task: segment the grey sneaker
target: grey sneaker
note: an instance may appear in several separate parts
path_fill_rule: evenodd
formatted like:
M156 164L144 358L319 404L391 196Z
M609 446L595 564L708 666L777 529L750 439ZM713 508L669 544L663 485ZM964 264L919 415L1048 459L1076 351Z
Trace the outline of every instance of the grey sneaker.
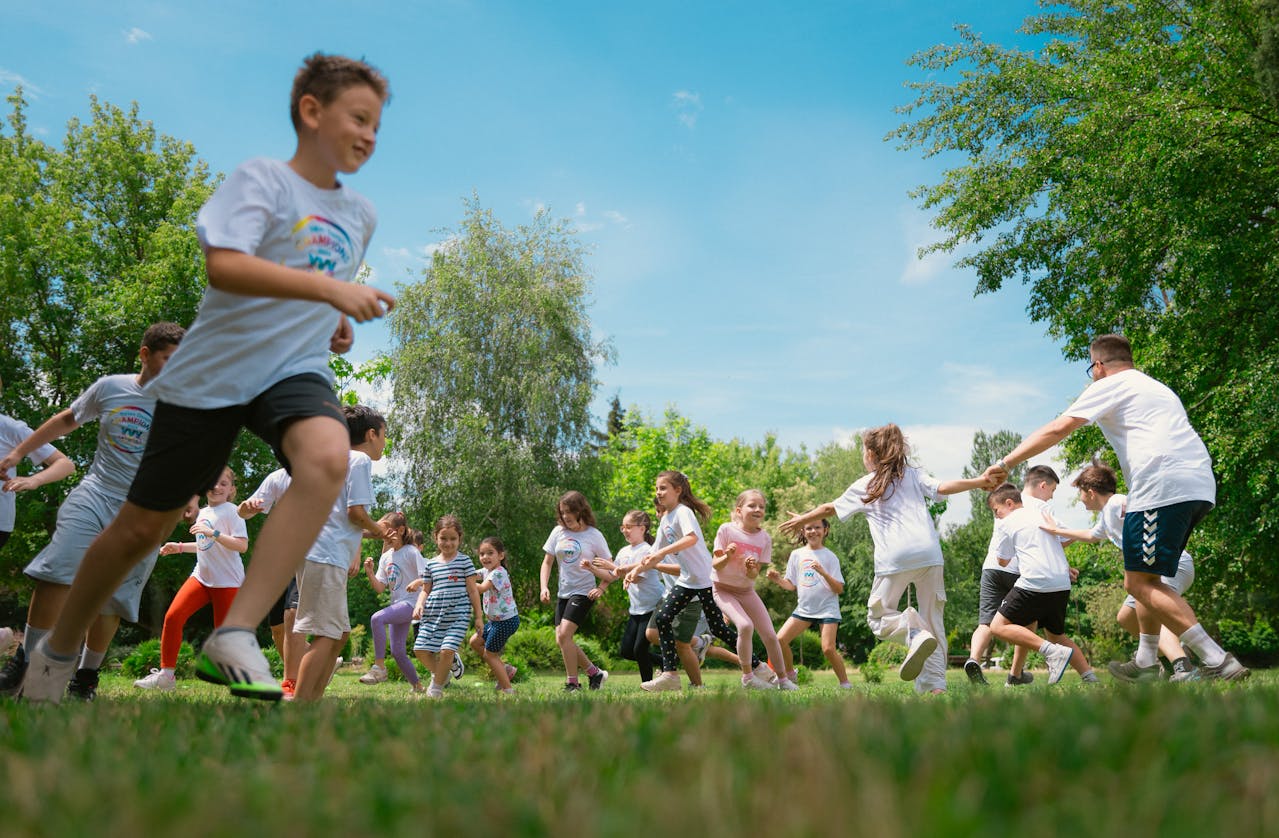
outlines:
M972 684L984 686L988 684L979 662L973 659L965 661L964 668L965 673Z
M1227 652L1223 661L1218 666L1209 666L1201 664L1198 670L1199 676L1198 680L1214 680L1231 681L1247 679L1250 675L1250 670L1240 663L1233 654Z
M14 653L0 670L0 695L15 695L21 686L28 667L27 658L23 646L18 646Z
M73 656L66 660L59 660L48 655L45 640L42 639L30 656L25 678L22 683L20 694L25 701L36 703L60 703L70 681L76 670L77 658Z
M929 632L921 629L913 633L905 659L899 669L899 677L905 681L913 681L918 677L927 659L939 645L936 637Z
M1016 676L1010 673L1007 678L1004 686L1008 687L1027 685L1033 682L1034 678L1033 674L1024 670L1020 676Z
M1069 666L1073 651L1070 647L1060 644L1049 643L1048 648L1043 654L1048 670L1048 685L1056 685L1061 679Z
M1180 662L1174 663L1174 670L1169 679L1170 683L1178 683L1193 682L1201 680L1201 675L1199 669L1192 664L1187 659L1183 659L1184 662Z
M700 644L696 652L698 660L699 666L704 666L708 651L713 641L712 635L708 633L698 636Z
M1117 680L1129 683L1158 683L1162 678L1163 672L1162 667L1157 662L1153 665L1144 667L1138 665L1134 658L1123 662L1114 661L1108 662L1108 669L1112 677Z

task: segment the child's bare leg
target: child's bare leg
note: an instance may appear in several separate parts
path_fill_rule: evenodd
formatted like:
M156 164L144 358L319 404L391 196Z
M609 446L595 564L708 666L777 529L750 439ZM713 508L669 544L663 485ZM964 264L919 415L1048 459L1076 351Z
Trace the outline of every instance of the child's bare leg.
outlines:
M845 663L838 649L837 640L838 623L827 623L822 625L821 630L822 651L839 681L842 684L848 681Z
M1027 648L1020 646L1015 646L1013 650L1012 659L1010 666L1010 674L1021 677L1029 652Z
M34 628L48 630L53 628L60 614L71 586L37 580L31 596L28 608L27 624Z
M992 635L988 625L978 625L972 635L970 642L970 659L980 662L985 658L990 646Z
M472 650L479 656L484 657L486 652L483 639L479 633L475 632L471 636L468 642Z
M306 635L292 630L296 617L296 609L286 609L285 614L285 649L283 653L283 676L285 680L291 680L296 684L299 675L300 661L310 647Z
M692 685L699 686L703 683L697 654L692 648L690 643L681 642L677 640L675 646L677 655Z
M511 688L511 683L506 671L506 666L500 655L497 653L484 650L482 641L480 647L480 653L494 675L500 690L506 690Z
M450 671L455 654L454 650L442 648L436 657L435 664L432 670L432 678L435 685L443 686L449 682L450 676Z
M577 624L571 620L563 619L555 628L556 640L561 652L567 678L572 679L577 677L581 658L585 657L575 642L574 636L578 628Z
M91 652L103 653L108 650L113 639L118 630L121 619L118 615L100 614L87 634L85 645Z
M180 520L185 507L160 512L149 510L126 501L115 518L90 545L63 603L53 629L45 641L50 652L63 658L77 654L84 637L106 603L134 566L160 545Z
M1050 642L1068 647L1073 650L1070 662L1071 667L1075 669L1081 676L1092 669L1083 653L1071 638L1066 635L1060 635L1054 634L1045 630L1046 637Z
M321 698L332 674L338 653L345 644L346 640L345 636L339 639L318 636L313 639L307 652L302 656L295 691L295 701L315 701Z
M1031 651L1036 651L1042 646L1044 641L1028 627L1011 623L1001 614L997 614L991 625L992 633L1003 641Z
M733 666L740 666L741 661L737 654L726 648L712 645L708 650L707 657L727 663Z
M325 415L297 420L284 433L282 447L291 465L292 481L269 516L254 547L255 560L249 563L244 582L229 609L223 627L253 629L261 622L299 568L327 518L346 478L350 447L348 433L344 424Z
M792 616L787 619L778 633L778 641L781 647L781 653L785 669L783 674L788 673L794 670L792 642L806 630L810 624L806 621L801 621Z

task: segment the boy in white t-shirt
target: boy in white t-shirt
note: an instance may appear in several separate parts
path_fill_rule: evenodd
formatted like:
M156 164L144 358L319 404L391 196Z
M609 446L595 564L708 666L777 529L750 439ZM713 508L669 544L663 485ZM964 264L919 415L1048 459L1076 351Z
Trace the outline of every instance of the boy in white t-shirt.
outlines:
M1118 456L1130 491L1124 519L1124 586L1136 601L1141 635L1156 637L1165 625L1199 658L1201 678L1234 681L1248 677L1251 672L1207 635L1192 609L1176 591L1164 584L1161 577L1174 576L1192 530L1215 504L1215 480L1210 453L1189 422L1183 404L1168 387L1135 369L1129 340L1114 334L1097 337L1090 345L1089 374L1093 382L1061 416L1037 430L984 472L989 479L1005 479L1009 468L1057 444L1079 427L1095 422ZM1137 665L1144 666L1157 662L1153 648L1139 645Z
M1079 489L1079 497L1085 508L1098 514L1097 522L1091 530L1067 530L1055 524L1044 523L1044 528L1051 533L1090 543L1096 543L1108 539L1123 551L1123 524L1127 495L1117 494L1117 476L1108 466L1096 463L1083 469L1072 485ZM1141 634L1136 612L1136 599L1128 595L1115 618L1122 627L1147 647L1153 646L1168 659L1174 669L1170 680L1176 682L1198 680L1198 672L1174 634L1162 625L1158 637L1146 637ZM1132 682L1153 682L1162 679L1163 671L1156 658L1154 665L1139 665L1135 659L1122 662L1112 661L1107 667L1117 680ZM1193 583L1195 571L1192 556L1183 550L1175 575L1162 577L1162 582L1183 596Z
M255 630L311 547L344 483L350 450L346 425L332 387L329 351L347 352L354 337L348 316L362 322L383 316L395 302L390 294L354 281L377 220L372 205L336 177L357 172L373 152L388 88L384 77L365 62L317 53L306 59L293 84L289 111L297 134L297 149L288 163L256 158L235 169L200 211L196 224L210 281L197 316L176 356L148 387L158 400L150 438L128 497L119 514L87 552L55 628L35 649L22 691L30 701L58 701L73 670L80 638L127 572L170 533L190 498L210 488L219 477L241 428L246 426L271 445L294 479L257 539L254 560L221 628L206 640L196 666L199 677L229 686L233 695L278 701L282 694L257 643Z
M1096 677L1080 650L1065 633L1065 621L1071 586L1071 574L1060 540L1041 528L1042 514L1023 505L1021 493L1013 484L1005 483L990 493L988 503L997 520L995 550L1000 562L1006 564L1016 558L1020 569L1019 578L1003 601L991 623L991 632L1001 640L1042 654L1048 666L1048 684L1056 684L1070 665L1087 681L1096 681ZM1041 640L1030 627L1038 622L1048 640Z
M99 423L95 456L84 479L68 494L58 511L57 525L49 543L23 570L36 582L30 599L23 646L0 672L0 693L12 693L20 686L27 667L27 659L38 642L53 628L68 590L91 542L118 512L137 469L149 432L156 399L144 393L142 388L161 371L181 341L186 330L174 323L160 322L145 330L138 353L141 372L101 377L75 399L71 406L50 418L0 460L0 471L5 471L24 457L92 420ZM154 551L135 566L89 629L77 669L68 689L70 695L87 700L95 698L100 666L122 618L137 622L142 592L157 559Z

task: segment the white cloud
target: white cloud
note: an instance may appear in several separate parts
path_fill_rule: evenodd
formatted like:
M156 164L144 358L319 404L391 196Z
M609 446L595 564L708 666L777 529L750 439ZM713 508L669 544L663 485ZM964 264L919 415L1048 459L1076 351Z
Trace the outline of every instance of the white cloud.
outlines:
M0 67L0 85L16 87L21 86L26 96L30 99L38 99L44 92L41 88L22 75L2 67Z
M385 247L382 250L384 255L390 258L402 260L409 258L410 252L408 248L404 247L397 248Z
M133 27L122 32L127 42L131 45L136 45L144 41L152 40L152 35L139 27Z
M578 202L575 206L575 211L577 216L584 216L586 213L586 206L584 202Z
M679 90L673 94L671 108L675 110L678 121L690 130L695 128L698 118L704 109L699 93L686 90Z
M1007 412L1012 405L1047 402L1050 397L1039 385L987 366L971 365L943 362L942 371L946 380L945 391L951 410L991 425L1007 424Z
M626 226L630 224L626 216L615 210L607 210L603 213L603 217L614 224Z
M919 250L939 241L942 237L932 226L926 214L913 209L902 212L901 219L905 249L903 268L898 280L902 285L924 285L934 280L948 269L957 257L956 253L935 252L919 257Z

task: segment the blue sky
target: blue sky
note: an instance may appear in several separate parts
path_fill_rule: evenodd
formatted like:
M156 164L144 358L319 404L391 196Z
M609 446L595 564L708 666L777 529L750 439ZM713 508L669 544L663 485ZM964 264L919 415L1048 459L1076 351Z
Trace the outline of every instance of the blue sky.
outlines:
M1029 431L1059 413L1087 383L1082 364L1066 364L1057 345L1028 320L1021 286L974 299L975 276L952 268L953 257L916 258L916 249L938 237L907 193L959 161L899 151L883 137L902 121L893 109L911 100L903 82L922 78L904 63L914 51L955 39L953 24L967 23L993 41L1011 45L1034 0L801 3L360 2L261 3L5 3L0 41L0 88L25 85L32 128L57 144L70 117L86 115L90 93L120 106L135 101L161 132L190 141L215 170L226 172L248 156L289 157L294 143L286 106L290 81L302 57L315 49L366 57L389 76L393 92L374 159L350 182L378 205L381 223L367 259L381 287L410 280L473 192L508 225L523 223L539 206L573 220L592 253L594 328L615 344L617 364L599 369L599 416L614 395L656 417L670 404L718 437L757 440L771 430L785 445L814 447L891 420L905 426L924 465L942 477L958 476L975 429ZM360 360L389 345L384 327L360 326L353 358ZM963 502L947 518L964 516Z

